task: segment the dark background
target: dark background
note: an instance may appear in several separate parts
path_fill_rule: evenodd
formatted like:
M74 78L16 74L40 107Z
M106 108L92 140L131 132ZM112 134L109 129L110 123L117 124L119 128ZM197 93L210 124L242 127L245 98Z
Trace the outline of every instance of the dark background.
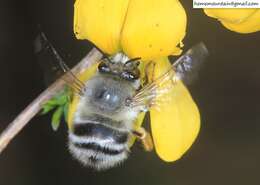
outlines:
M37 116L30 123L11 143L0 156L0 185L45 185L52 184L59 185L109 184L164 185L242 185L246 184L255 185L260 184L259 172L260 168L260 128L259 124L260 120L260 80L260 32L246 35L235 33L226 29L216 21L208 17L200 10L192 9L192 1L188 0L182 2L188 15L188 26L185 41L185 50L200 41L204 41L210 51L211 55L208 61L200 72L200 79L189 88L200 109L202 121L199 137L186 155L180 160L174 163L164 163L153 153L146 153L136 146L129 159L120 167L104 172L94 172L88 169L84 168L72 159L66 148L66 128L65 123L58 132L53 132L50 125L50 116ZM0 131L4 129L10 121L45 88L42 71L37 62L33 52L32 41L36 33L36 25L40 23L44 32L48 35L49 39L70 65L77 62L89 51L91 47L87 41L77 41L73 34L73 0L10 1L1 1L0 10L0 103Z

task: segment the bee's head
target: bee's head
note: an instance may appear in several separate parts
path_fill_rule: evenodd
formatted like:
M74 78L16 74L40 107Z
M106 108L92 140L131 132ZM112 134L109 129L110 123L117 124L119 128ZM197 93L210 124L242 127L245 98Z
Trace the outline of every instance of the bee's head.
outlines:
M118 53L110 59L111 58L104 58L99 64L98 69L100 73L105 74L111 74L119 77L128 81L130 81L132 82L139 79L140 77L140 72L138 68L140 61L139 63L140 58L136 58L130 59L125 55L121 53Z

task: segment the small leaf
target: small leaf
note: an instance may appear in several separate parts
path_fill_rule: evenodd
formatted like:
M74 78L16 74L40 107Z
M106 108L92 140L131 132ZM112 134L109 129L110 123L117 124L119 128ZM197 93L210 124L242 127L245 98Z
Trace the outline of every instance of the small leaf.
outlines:
M66 94L62 94L60 95L56 97L55 96L56 104L59 105L64 105L67 101L67 95Z
M52 117L52 127L55 132L58 128L60 124L62 118L64 115L64 118L67 122L67 117L69 104L71 100L72 92L70 88L66 87L64 89L57 94L47 102L43 105L41 115L47 114L48 113L54 109L56 109L53 114Z
M65 87L63 91L62 91L53 98L55 101L56 105L63 105L67 103L70 99L71 93L70 89L67 87Z
M51 124L54 131L56 131L58 128L59 127L63 112L63 107L61 106L59 107L55 110L55 111L52 116L52 124Z
M56 106L51 105L47 104L45 104L42 108L42 110L40 114L43 115L47 114L48 113L56 107Z
M45 103L45 105L55 106L58 105L56 97L54 97L52 98Z

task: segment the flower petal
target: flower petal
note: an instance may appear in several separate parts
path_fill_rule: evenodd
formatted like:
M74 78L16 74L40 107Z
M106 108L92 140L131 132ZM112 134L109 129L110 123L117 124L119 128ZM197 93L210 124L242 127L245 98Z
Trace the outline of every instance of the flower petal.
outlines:
M186 87L179 81L176 86L171 90L167 93L162 96L158 96L156 100L158 102L162 101L163 99L167 99L167 102L163 104L159 104L159 107L154 107L150 109L151 124L152 134L155 146L156 151L160 158L164 160L169 162L174 161L180 158L190 147L194 141L198 134L200 126L200 115L197 107L195 103L189 93ZM157 60L153 75L155 79L160 76L166 72L171 66L171 65L167 58L162 58ZM169 83L173 83L170 80Z
M77 0L75 4L74 13L74 31L78 39L86 39L90 41L103 51L109 54L114 54L120 50L120 36L121 32L124 22L127 10L128 4L128 0Z
M207 15L211 17L216 18L227 28L230 30L240 33L250 33L258 31L260 31L260 10L258 9L204 9L204 11Z
M186 14L182 6L178 0L130 0L127 15L121 37L121 42L123 50L130 58L140 57L144 60L148 60L156 58L163 56L168 56L175 53L179 54L179 48L176 46L181 42L185 35L186 25Z
M205 14L209 16L220 20L221 21L225 21L231 23L239 23L244 21L256 11L258 9L204 9Z
M234 24L224 21L222 23L225 27L233 31L235 31L241 33L251 33L255 32L260 31L260 10L257 10L254 14L246 19L247 20L238 24Z

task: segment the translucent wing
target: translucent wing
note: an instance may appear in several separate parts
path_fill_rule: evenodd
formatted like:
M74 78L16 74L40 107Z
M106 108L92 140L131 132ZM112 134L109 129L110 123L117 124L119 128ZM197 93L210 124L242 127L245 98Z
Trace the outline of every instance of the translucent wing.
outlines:
M208 56L208 51L206 47L203 43L200 43L196 45L189 50L175 62L174 61L173 68L176 73L178 79L181 79L184 84L189 84L198 76L198 72L204 62Z
M55 56L54 55L49 46L49 42L46 42L47 40L44 34L43 33L39 33L35 39L34 42L34 52L38 63L43 72L44 80L46 86L50 85L53 82L58 78L64 73L59 66Z
M74 75L66 64L53 46L49 41L46 36L43 32L40 32L37 36L34 42L34 48L38 61L38 62L43 70L46 84L49 84L55 80L59 77L62 76L63 80L67 82L68 86L69 86L76 91L79 95L83 93L84 89L84 83L82 82ZM67 73L67 75L63 74Z
M169 97L165 96L165 95L175 87L179 80L186 84L190 84L197 75L202 63L204 62L208 55L208 51L206 47L203 43L199 43L190 49L176 61L170 66L168 68L164 73L157 77L156 77L152 74L154 69L156 65L160 68L162 61L155 61L147 65L148 73L153 75L148 75L149 83L139 90L135 96L128 102L132 106L146 106L147 108L151 106L155 106L159 107L159 104L162 103L167 102ZM161 99L161 102L155 102L154 100L160 96L164 96L164 99ZM174 92L175 95L178 92Z

